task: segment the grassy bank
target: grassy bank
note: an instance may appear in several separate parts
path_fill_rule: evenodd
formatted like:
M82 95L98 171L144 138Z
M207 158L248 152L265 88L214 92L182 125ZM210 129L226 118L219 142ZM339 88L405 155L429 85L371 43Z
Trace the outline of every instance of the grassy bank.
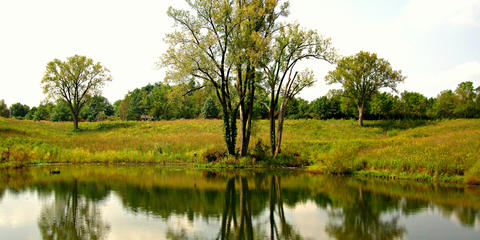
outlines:
M367 121L365 128L358 128L354 120L288 120L285 125L283 156L278 160L283 166L308 164L311 170L324 173L345 174L354 173L359 175L395 178L411 178L430 181L452 181L472 183L480 183L480 120L414 121ZM197 153L197 162L202 160L202 156L205 152L223 148L222 122L218 120L186 120L151 122L116 122L80 123L80 132L72 132L72 123L38 122L0 118L0 157L2 166L18 166L35 163L138 163L142 162L157 163L190 163L195 161L195 153ZM268 143L268 121L255 121L251 144L252 154L261 157L262 144L257 144L260 140L264 143ZM228 159L211 164L221 166L230 163L261 166L270 165L269 160L252 158Z

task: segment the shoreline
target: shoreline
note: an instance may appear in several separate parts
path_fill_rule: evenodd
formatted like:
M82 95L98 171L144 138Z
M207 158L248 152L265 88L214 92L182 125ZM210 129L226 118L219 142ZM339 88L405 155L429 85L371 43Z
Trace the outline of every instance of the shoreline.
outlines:
M306 167L266 166L244 165L239 166L235 165L230 165L212 166L211 164L182 162L164 162L160 163L156 162L143 162L139 163L133 162L113 162L115 163L101 162L71 163L65 162L54 162L50 163L33 163L15 166L11 166L7 163L0 163L0 170L19 170L38 167L53 167L57 166L66 167L89 166L96 166L105 167L114 166L135 167L144 166L167 167L178 167L189 170L215 170L219 171L223 170L232 171L238 170L253 171L258 170L262 171L271 170L278 170L295 171L318 175L340 177L351 177L364 180L379 180L383 182L402 182L404 181L413 183L430 184L436 184L460 187L473 187L480 186L478 183L469 183L465 182L465 176L437 176L437 177L426 174L419 174L397 173L382 171L367 171L363 170L359 171L355 171L345 174L338 174L326 173L318 170L310 169Z

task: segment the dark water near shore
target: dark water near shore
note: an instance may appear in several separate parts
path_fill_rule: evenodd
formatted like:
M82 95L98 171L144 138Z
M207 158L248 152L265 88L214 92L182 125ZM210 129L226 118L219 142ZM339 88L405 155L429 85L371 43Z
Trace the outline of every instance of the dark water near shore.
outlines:
M451 187L410 182L390 182L342 177L333 177L314 175L298 171L206 171L170 167L140 166L65 166L61 167L42 167L20 170L0 170L0 239L480 239L480 187ZM61 174L50 174L51 169L58 169Z

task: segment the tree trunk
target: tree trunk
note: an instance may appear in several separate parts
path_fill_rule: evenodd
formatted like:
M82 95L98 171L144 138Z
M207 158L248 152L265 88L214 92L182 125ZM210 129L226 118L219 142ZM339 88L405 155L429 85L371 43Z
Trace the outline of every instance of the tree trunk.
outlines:
M281 152L281 144L283 131L284 119L284 115L285 115L283 111L282 110L279 114L278 119L278 124L276 138L276 143L275 147L274 158L276 158Z
M363 127L363 123L364 115L363 117L364 108L363 106L359 106L358 108L359 114L358 123L360 127Z
M246 147L246 136L247 122L246 111L243 100L240 104L240 154L241 156L245 156L247 152L248 146L248 144Z
M78 115L74 114L71 116L73 116L74 128L74 130L78 130L79 129L78 124L79 119Z
M224 110L224 117L223 115L224 121L224 125L225 139L227 147L228 154L233 155L235 155L236 135L237 133L236 124L236 114L228 112L229 111Z
M273 95L272 93L270 107L269 112L270 130L270 138L271 150L271 154L274 155L275 151L276 141L276 137L275 114L275 104L273 103L274 99ZM273 90L272 91L273 93Z
M247 103L247 124L245 140L245 155L241 156L245 156L248 151L249 144L251 135L252 125L253 111L253 107L255 99L254 97L255 95L255 84L254 79L255 77L254 73L251 79L249 90L249 100Z
M252 123L253 109L254 98L255 90L255 86L254 82L255 78L255 74L254 70L249 67L247 68L245 84L247 84L246 91L242 94L245 94L245 98L240 102L240 125L241 123L240 131L241 135L240 144L240 152L241 156L246 156L248 152L249 142L251 134ZM238 76L241 77L241 75Z
M276 144L275 148L274 157L275 159L281 152L281 145L283 130L284 120L286 108L287 104L288 104L289 98L285 98L279 111L278 118L278 123L276 137Z

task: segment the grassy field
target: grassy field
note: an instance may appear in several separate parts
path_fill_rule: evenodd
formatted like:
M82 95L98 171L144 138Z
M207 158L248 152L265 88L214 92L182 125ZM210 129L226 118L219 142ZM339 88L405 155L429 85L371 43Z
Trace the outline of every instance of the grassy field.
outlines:
M308 164L310 170L324 173L341 174L353 173L358 175L394 178L411 178L428 181L452 181L480 184L480 119L439 121L366 121L366 127L358 128L355 120L290 120L285 123L284 146L284 153L278 162L282 165ZM80 123L80 132L72 132L72 123L38 122L0 118L0 165L5 166L19 166L44 163L190 163L195 161L195 152L198 156L196 161L202 161L202 154L212 149L224 149L221 120L186 120L151 122L116 122ZM252 153L257 154L261 144L256 144L259 140L268 144L268 122L263 120L255 122L251 145ZM242 165L266 166L272 163L268 160L247 158L237 160L229 159L217 164L236 163Z

